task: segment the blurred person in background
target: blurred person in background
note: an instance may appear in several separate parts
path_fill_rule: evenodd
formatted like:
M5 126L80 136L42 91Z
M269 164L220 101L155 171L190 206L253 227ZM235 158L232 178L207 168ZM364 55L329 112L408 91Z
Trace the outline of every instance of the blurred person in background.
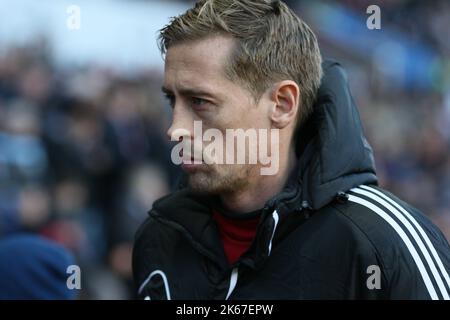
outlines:
M77 291L68 286L68 275L67 270L76 263L73 256L68 250L57 244L44 238L29 234L19 234L10 236L0 240L0 300L37 300L68 300L76 298Z
M45 46L37 43L36 47L15 48L3 53L0 63L0 237L6 237L24 231L37 233L62 245L76 256L83 273L83 288L77 298L86 299L128 299L134 296L131 273L131 250L134 233L154 199L163 195L176 178L176 174L168 158L168 146L158 129L162 122L159 118L157 99L152 98L147 86L154 81L151 75L132 80L113 75L93 67L83 71L72 71L64 81L56 81L62 74L48 64ZM80 83L85 84L93 77L97 86L92 86L89 95L78 93ZM142 182L144 177L149 179L147 183ZM156 112L149 104L155 105Z

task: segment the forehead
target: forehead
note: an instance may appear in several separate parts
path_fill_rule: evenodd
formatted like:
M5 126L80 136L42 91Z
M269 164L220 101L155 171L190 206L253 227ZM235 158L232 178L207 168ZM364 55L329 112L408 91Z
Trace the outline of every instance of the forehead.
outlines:
M212 36L204 39L179 43L169 48L166 55L165 64L164 80L165 86L194 85L202 85L209 86L226 82L224 67L229 58L234 46L234 41L232 38L223 36Z

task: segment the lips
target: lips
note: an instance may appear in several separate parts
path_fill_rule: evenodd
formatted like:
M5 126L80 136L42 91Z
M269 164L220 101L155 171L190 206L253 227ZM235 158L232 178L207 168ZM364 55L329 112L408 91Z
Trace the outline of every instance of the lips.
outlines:
M198 164L194 164L196 163L190 161L188 162L183 162L181 166L181 167L185 172L189 173L193 173L200 170L205 167L205 164L201 162Z
M182 163L185 164L192 165L190 164L195 165L199 165L204 163L203 160L200 159L196 159L192 157L189 159L183 159Z

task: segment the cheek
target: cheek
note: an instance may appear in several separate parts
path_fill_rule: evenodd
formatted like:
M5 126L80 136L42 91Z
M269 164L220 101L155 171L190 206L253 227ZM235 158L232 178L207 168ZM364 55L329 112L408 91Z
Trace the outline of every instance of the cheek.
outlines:
M203 129L205 131L209 129L216 129L225 134L227 128L232 128L234 123L237 120L233 119L227 112L225 112L220 111L213 114L209 114L205 116L203 116L201 120Z
M218 122L219 126L224 129L240 129L257 128L261 123L262 118L256 107L252 106L245 106L231 110L222 116Z
M222 132L225 137L226 129L245 129L253 128L257 129L262 128L270 128L270 122L268 119L264 106L256 106L248 102L247 99L239 99L235 98L231 102L217 108L217 112L204 114L201 120L202 120L203 130L212 129L217 129Z
M268 128L268 124L267 119L262 112L262 110L256 107L252 107L252 108L247 110L239 115L238 116L235 122L235 128L250 129L248 128L259 129Z

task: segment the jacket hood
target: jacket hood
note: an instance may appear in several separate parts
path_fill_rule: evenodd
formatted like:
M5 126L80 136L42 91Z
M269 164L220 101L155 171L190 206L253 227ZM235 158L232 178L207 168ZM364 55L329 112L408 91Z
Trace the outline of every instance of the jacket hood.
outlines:
M329 203L339 194L361 184L377 184L374 159L372 150L364 135L360 117L350 92L347 76L340 64L334 61L327 60L323 64L324 74L314 110L310 118L296 133L296 150L299 160L297 167L297 180L273 200L275 202L283 200L289 209L293 206L317 210Z

